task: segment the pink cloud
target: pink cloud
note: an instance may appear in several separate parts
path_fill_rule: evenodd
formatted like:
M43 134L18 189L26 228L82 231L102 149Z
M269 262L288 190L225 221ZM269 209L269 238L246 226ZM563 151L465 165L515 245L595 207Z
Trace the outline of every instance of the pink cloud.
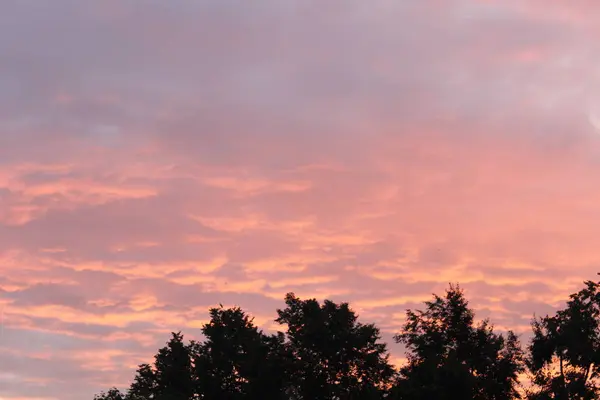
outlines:
M405 308L417 306L451 282L460 281L481 317L490 316L500 329L511 328L526 334L530 316L553 311L584 279L594 278L597 267L600 137L588 121L590 109L598 105L594 17L600 8L593 3L565 8L561 2L483 2L472 0L336 4L272 1L242 9L222 2L156 2L141 8L109 1L83 7L79 2L60 0L49 6L12 1L0 17L0 38L20 38L0 41L0 57L8 61L0 85L0 302L5 314L0 361L0 398L80 400L112 385L127 385L137 363L148 361L172 329L197 337L209 307L218 303L243 306L266 329L276 328L272 322L286 292L350 302L364 320L379 323L388 342L402 324ZM393 345L394 359L402 359L402 349Z

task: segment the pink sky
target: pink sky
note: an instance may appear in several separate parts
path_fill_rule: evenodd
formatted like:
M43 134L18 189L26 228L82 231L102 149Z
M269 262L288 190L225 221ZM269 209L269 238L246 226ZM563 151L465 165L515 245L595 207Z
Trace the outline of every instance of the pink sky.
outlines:
M173 330L197 339L210 305L238 305L253 314L264 329L276 328L272 321L285 293L350 302L363 321L377 322L389 342L402 324L405 309L419 306L433 292L441 293L449 282L461 282L480 317L491 315L497 327L527 334L532 313L550 313L600 269L600 131L600 76L600 2L537 0L380 0L146 1L4 0L0 6L0 305L5 316L0 338L0 399L91 400L95 392L131 381L136 364L149 361ZM402 349L392 344L394 358L402 357Z

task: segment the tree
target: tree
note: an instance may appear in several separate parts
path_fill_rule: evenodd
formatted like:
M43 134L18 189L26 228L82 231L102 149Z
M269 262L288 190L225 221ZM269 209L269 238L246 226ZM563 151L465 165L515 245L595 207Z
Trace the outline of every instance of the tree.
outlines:
M146 364L139 365L135 375L134 380L130 386L127 395L127 400L150 400L155 398L156 390L156 385L157 385L154 371L151 365Z
M535 386L529 393L529 398L537 400L555 399L560 400L583 399L597 399L600 395L600 388L596 380L600 374L600 283L587 281L583 290L571 295L566 307L553 315L534 319L532 323L533 337L529 346L527 365L532 375L532 382Z
M202 399L211 400L274 399L284 399L289 372L289 353L284 343L283 335L265 335L253 324L253 320L239 308L226 309L222 307L210 309L211 321L202 328L205 339L204 343L195 345L195 374L197 381L197 391Z
M126 399L125 395L118 390L119 389L112 387L114 388L109 389L108 392L104 392L104 391L99 394L94 396L94 400L126 400Z
M390 363L386 345L379 342L380 336L379 330L375 325L358 323L357 317L347 303L337 304L327 299L322 305L314 299L301 300L292 293L288 293L285 299L287 308L278 311L278 323L287 325L287 337L294 359L295 367L294 380L290 395L300 400L363 399L379 399L395 373Z
M159 350L155 358L156 397L157 400L188 400L193 398L194 394L194 384L192 374L192 353L190 345L185 344L181 332L176 333L172 333L172 337L165 347Z
M506 336L494 333L492 325L486 320L476 325L474 321L474 311L469 308L463 292L457 285L451 285L443 298L434 294L434 300L425 302L425 310L407 311L407 319L401 333L395 336L396 341L405 345L408 351L408 364L400 369L400 377L394 390L394 398L403 400L452 399L493 400L506 400L520 398L518 391L518 376L523 370L523 354L516 335L509 331Z
M172 333L172 338L168 341L166 346L160 349L156 355L153 367L148 364L144 364L140 365L137 371L136 376L127 394L127 400L189 400L194 398L194 386L192 374L191 351L191 345L186 345L183 341L183 336L180 331L179 333Z

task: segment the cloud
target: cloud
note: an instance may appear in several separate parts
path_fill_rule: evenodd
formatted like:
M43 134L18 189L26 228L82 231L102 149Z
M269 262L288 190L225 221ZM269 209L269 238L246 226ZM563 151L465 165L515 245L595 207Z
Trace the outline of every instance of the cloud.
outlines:
M108 1L91 5L71 0L57 0L51 4L7 0L0 18L0 58L5 61L0 83L0 301L5 317L0 350L0 398L82 399L115 384L127 385L137 363L148 361L174 329L198 338L209 307L220 303L246 308L264 329L278 329L273 320L286 292L351 302L364 320L377 322L388 342L401 326L406 308L416 308L451 282L461 282L480 318L490 316L497 326L525 334L532 314L550 313L597 270L600 137L588 120L588 112L600 103L597 53L593 47L600 7L589 1L566 7L557 2L480 1L470 0L318 3L274 0L250 6L228 1L148 1L144 6ZM392 344L395 360L404 350Z

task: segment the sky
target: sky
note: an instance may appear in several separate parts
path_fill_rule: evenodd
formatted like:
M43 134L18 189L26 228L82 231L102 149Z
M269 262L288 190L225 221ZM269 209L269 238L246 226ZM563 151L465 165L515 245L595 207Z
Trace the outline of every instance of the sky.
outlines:
M0 400L83 400L110 386L128 386L137 365L149 361L175 330L197 340L211 305L242 306L265 331L279 328L273 321L287 291L300 297L349 301L363 322L377 322L387 342L399 331L407 308L418 308L435 293L443 293L449 282L460 282L479 318L491 317L498 330L514 329L526 341L531 317L552 312L600 270L600 58L600 5L597 1L521 0L256 0L101 0L2 0L0 8ZM401 363L403 349L391 343L392 358Z

